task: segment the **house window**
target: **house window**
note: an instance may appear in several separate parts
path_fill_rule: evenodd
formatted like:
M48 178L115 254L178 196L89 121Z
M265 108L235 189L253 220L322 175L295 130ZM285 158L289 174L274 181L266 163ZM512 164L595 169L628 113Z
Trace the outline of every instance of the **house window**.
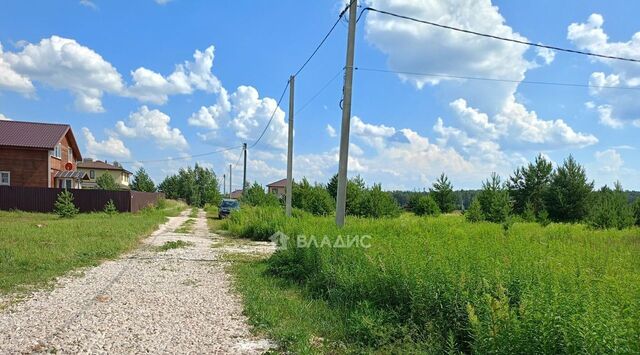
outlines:
M10 172L6 171L1 171L0 174L0 186L10 186Z
M90 170L89 175L90 179L95 179L95 170Z
M73 152L71 148L69 146L68 151L68 156L67 158L68 162L73 162Z
M53 156L54 157L61 159L61 154L62 156L61 149L61 144L59 143L54 147Z

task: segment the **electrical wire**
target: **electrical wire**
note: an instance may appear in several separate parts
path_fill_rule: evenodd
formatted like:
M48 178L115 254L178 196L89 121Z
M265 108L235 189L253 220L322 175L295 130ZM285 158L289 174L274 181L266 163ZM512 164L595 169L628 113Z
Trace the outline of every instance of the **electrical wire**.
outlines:
M602 58L640 63L640 59L615 56L570 49L554 46L546 45L510 38L503 37L459 28L428 21L377 9L371 7L367 7L362 10L367 10L394 17L421 23L437 27L451 30L484 37L526 45L554 50L564 52Z
M182 160L188 160L194 158L211 155L237 149L242 148L242 146L235 146L221 149L214 151L203 153L191 155L182 156L173 158L173 157L161 159L144 160L130 161L118 162L124 164L147 163L151 163L171 161Z
M256 146L260 141L263 137L271 123L284 97L286 92L289 87L290 82L288 80L281 95L266 125L262 132L256 141L247 148L252 148Z
M302 65L295 73L293 76L297 76L306 66L311 60L319 50L334 30L337 25L341 20L346 12L350 7L353 4L354 0L352 0L339 14L338 18L330 29L321 41L316 47L312 53Z
M421 76L425 76L446 78L485 81L498 82L517 83L541 85L563 86L574 87L581 87L597 89L611 89L634 90L640 90L640 86L636 87L624 86L601 86L586 84L572 83L560 82L538 81L524 80L506 79L486 77L465 76L457 75L413 72L405 71L400 71L372 68L355 67L354 69L358 71L363 71L387 73Z
M328 81L308 100L296 111L295 112L296 115L301 112L312 102L334 82L344 70L344 69L345 68L341 69Z

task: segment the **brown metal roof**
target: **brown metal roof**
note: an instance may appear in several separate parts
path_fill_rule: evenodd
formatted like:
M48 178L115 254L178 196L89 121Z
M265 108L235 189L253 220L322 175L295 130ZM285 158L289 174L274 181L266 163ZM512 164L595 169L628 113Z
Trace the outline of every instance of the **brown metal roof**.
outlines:
M286 179L282 179L275 182L273 182L267 185L267 187L286 187L287 179L285 178Z
M76 158L81 159L81 154L69 125L65 124L58 124L34 122L29 122L0 120L0 146L23 148L27 148L52 150L68 132L71 132L69 139L72 148L75 152Z
M86 161L78 162L77 167L83 169L109 170L118 171L123 171L129 174L131 174L132 173L120 166L117 166L110 164L104 162L99 160L95 160L97 161Z

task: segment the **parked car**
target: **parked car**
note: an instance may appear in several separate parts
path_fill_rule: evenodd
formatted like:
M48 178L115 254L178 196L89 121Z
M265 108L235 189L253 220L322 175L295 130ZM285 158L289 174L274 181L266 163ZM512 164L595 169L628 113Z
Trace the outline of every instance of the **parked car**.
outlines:
M234 199L223 199L219 207L219 219L221 219L228 216L232 211L238 210L240 209L240 205L238 200Z

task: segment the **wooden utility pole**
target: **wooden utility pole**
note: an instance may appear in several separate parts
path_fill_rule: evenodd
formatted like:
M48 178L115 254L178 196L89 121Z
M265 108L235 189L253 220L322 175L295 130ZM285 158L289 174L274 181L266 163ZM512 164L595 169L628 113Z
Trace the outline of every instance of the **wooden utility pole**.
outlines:
M343 95L343 105L340 146L338 179L337 190L336 223L340 228L344 225L346 206L347 176L350 123L352 95L353 71L356 22L357 0L352 0L349 9L349 20L347 49Z
M229 187L230 185L229 192L229 198L231 198L231 194L233 190L232 185L232 164L229 164Z
M223 174L223 196L227 195L226 194L226 174Z
M287 179L285 191L286 193L286 216L290 217L292 209L292 176L293 150L294 118L294 90L295 76L291 75L289 82L289 94L290 92L289 104L288 136L287 168Z
M247 143L243 143L244 165L243 170L243 179L242 194L244 197L245 188L247 184L247 179L246 181L247 175Z

